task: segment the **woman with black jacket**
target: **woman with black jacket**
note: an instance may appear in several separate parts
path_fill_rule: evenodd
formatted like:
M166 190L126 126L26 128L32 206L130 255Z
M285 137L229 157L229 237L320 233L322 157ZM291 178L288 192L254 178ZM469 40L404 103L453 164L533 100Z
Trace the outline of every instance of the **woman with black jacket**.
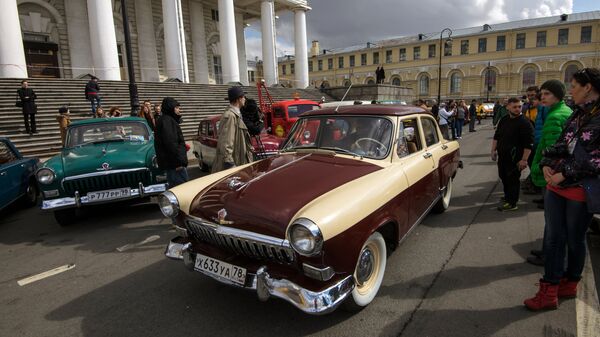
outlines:
M524 304L531 310L557 309L559 298L576 298L578 284L583 270L586 253L585 234L594 214L600 210L599 199L600 190L600 70L595 68L584 68L573 75L570 92L576 105L573 113L566 123L563 132L555 144L544 151L544 156L540 163L547 185L547 191L544 200L546 228L544 239L545 267L544 274L539 284L539 290L535 297L525 300ZM566 269L564 261L566 251L567 259Z

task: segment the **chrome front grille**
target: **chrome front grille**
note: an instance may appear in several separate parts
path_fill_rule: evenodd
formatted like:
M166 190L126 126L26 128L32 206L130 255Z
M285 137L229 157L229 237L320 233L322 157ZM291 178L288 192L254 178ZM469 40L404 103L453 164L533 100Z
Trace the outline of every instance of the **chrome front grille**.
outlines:
M73 195L76 190L82 195L92 191L97 191L125 187L138 188L140 182L145 185L150 185L150 172L145 168L141 169L121 170L98 172L79 176L66 178L63 182L63 188L68 195Z
M288 242L284 240L246 231L218 225L201 219L186 219L186 224L194 238L237 254L260 260L268 260L283 264L291 264L294 260L294 252Z

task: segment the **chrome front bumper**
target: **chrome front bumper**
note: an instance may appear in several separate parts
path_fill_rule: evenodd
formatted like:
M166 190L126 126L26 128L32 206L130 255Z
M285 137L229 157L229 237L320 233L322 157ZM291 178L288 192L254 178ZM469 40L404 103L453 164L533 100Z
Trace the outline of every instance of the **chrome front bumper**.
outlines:
M126 200L136 198L142 198L148 196L159 194L167 190L169 184L160 184L144 186L140 183L138 188L131 189L129 196L106 200L90 201L87 196L80 196L78 192L75 192L75 197L69 197L46 200L42 201L42 210L53 210L66 208L79 207L84 205L105 203Z
M316 315L326 314L335 310L346 298L353 291L354 285L352 276L347 277L337 283L322 291L316 292L303 288L289 280L272 278L267 271L266 266L262 266L257 270L256 274L247 273L247 277L246 286L242 286L225 279L209 274L205 274L223 283L251 290L256 290L259 300L266 301L271 296L277 297L286 300L305 313ZM166 249L165 254L168 258L179 260L183 260L184 264L189 270L194 271L195 259L195 254L191 250L191 244L183 244L171 241Z

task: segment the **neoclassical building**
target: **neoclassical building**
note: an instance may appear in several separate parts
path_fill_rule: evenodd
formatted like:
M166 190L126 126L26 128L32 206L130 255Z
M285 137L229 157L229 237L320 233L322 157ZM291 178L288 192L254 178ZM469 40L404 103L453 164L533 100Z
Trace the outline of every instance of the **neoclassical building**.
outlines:
M275 37L275 13L294 11L296 76L294 80L300 88L308 86L308 58L306 28L306 13L310 8L305 0L126 0L128 23L123 23L122 0L3 0L0 16L0 78L46 77L51 78L77 78L90 74L96 75L102 80L124 80L127 76L127 57L123 30L124 24L128 24L132 41L132 59L137 81L160 81L169 78L176 78L184 82L211 83L240 82L247 85L249 81L248 63L246 57L244 30L250 22L260 20L262 31L262 48L263 54L262 71L268 85L278 83ZM251 68L250 77L255 74Z
M427 33L330 50L320 50L317 40L313 42L308 64L311 86L348 86L352 84L375 84L375 69L382 65L386 75L384 83L412 88L414 98L435 99L438 95L438 82L441 76L441 88L440 93L442 98L494 98L522 94L530 85L539 85L548 79L561 79L567 82L575 71L584 67L600 67L600 11L594 11L473 27L462 29L451 28L451 43L447 43L449 34L448 30L444 31L440 44L440 32ZM279 58L280 82L285 83L293 80L296 70L294 55L286 58ZM441 74L439 68L441 52Z

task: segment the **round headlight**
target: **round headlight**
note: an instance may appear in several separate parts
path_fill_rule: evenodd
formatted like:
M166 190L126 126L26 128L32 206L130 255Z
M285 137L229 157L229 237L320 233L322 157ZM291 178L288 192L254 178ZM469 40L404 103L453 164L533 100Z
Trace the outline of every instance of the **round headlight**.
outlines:
M50 184L54 181L55 177L55 175L54 171L49 168L40 168L36 173L36 177L39 183L46 185Z
M166 217L177 217L179 210L179 204L177 198L171 191L167 191L158 196L158 204L162 213Z
M157 161L157 157L158 156L154 155L151 160L152 164L153 167L155 168L159 168Z
M294 250L301 255L306 256L313 256L318 254L321 252L323 243L323 238L320 230L315 223L305 218L302 218L295 221L288 229L288 237L291 245Z

